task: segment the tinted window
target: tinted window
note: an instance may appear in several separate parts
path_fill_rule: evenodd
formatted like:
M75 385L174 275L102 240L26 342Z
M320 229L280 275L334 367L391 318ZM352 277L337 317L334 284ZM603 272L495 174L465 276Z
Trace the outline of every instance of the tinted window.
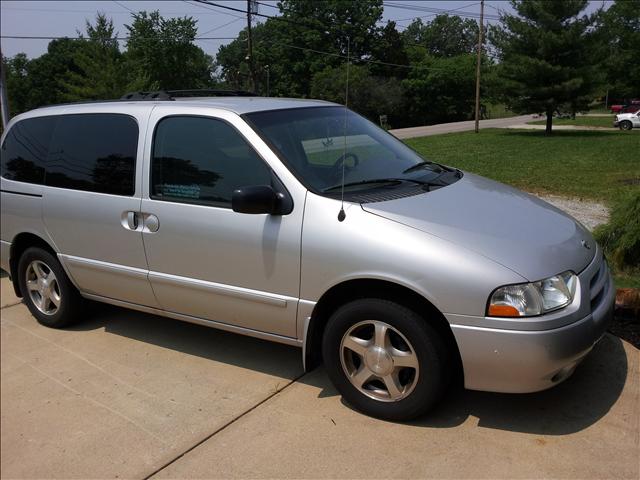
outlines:
M40 117L23 120L15 124L8 133L2 146L1 175L7 179L31 183L44 184L44 168L50 141L55 124L56 117Z
M262 160L233 127L221 120L198 117L183 117L177 116L163 119L156 128L153 150L151 188L153 198L182 202L204 204L228 207L231 203L232 191L240 186L255 185L267 185L271 183L270 171Z
M45 180L45 184L49 186L121 195L134 195L135 164L138 136L138 125L130 116L114 114L80 114L59 116L49 151Z
M250 113L245 116L263 138L279 152L283 160L305 185L316 191L339 195L344 170L345 193L375 188L403 188L421 183L430 183L434 186L446 186L459 178L454 170L427 161L399 140L364 118L342 107L311 107Z

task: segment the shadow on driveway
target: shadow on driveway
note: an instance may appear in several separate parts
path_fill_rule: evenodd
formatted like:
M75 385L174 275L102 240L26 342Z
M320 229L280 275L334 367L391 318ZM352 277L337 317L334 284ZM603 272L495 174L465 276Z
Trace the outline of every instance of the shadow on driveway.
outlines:
M618 400L626 381L628 368L627 357L622 340L607 333L568 380L549 390L531 394L504 394L481 392L452 388L437 408L425 417L407 425L435 428L450 428L462 425L470 416L478 418L479 427L541 435L567 435L588 428L604 416ZM127 310L107 305L99 305L86 321L69 329L76 330L90 330L104 328L106 332L219 362L276 375L283 370L282 362L299 361L302 374L301 355L297 355L296 348L161 317ZM297 381L319 388L319 397L338 395L323 371L321 375L305 375Z
M80 323L67 328L67 330L82 331L104 329L106 333L122 336L138 341L210 360L276 376L283 375L283 371L291 371L291 362L299 362L299 374L303 373L301 355L295 347L231 333L203 326L104 304L94 304L87 314L87 318Z
M617 337L606 334L568 380L546 391L528 394L505 394L471 391L451 391L440 407L415 424L430 427L451 427L459 425L470 416L477 417L479 426L488 428L541 435L564 435L574 433L587 428L594 424L608 412L620 396L626 381L628 368L626 355L622 341Z

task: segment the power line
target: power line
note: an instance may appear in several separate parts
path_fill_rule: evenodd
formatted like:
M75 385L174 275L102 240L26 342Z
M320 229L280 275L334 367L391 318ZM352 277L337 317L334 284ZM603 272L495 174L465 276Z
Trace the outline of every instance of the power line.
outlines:
M80 40L91 40L86 37L74 36L76 37L66 36L30 36L8 35L1 35L0 38L7 39L35 40L57 40L61 39ZM233 40L237 39L237 37L194 37L193 40ZM115 40L122 41L129 40L131 37L113 37L105 40Z
M276 9L280 10L278 6L265 3L258 1L256 1L257 4L263 6L264 6Z
M96 10L84 10L62 9L40 8L31 8L9 7L2 7L2 10L14 11L35 12L51 12L56 13L58 12L63 13L96 13ZM111 14L122 14L120 15L128 14L128 12L118 11L105 11L102 13Z
M431 13L442 14L447 12L447 9L443 9L432 7L421 6L398 3L390 3L390 0L385 0L384 4L390 7L412 11L424 12ZM457 16L472 18L478 19L480 14L472 12L460 12ZM499 21L500 17L495 15L489 15L485 14L483 17Z
M215 8L207 2L201 2L197 0L193 0L193 3L186 0L181 0L185 3L191 6L195 6L221 14L230 16L235 17L240 19L244 19L244 16L241 16L220 10L217 8ZM224 5L220 7L225 8ZM243 13L245 11L239 10ZM204 6L209 5L211 6ZM233 9L236 10L238 9Z
M192 1L199 3L197 4L202 4L211 6L221 8L228 10L242 13L247 14L247 11L233 7L228 6L211 2L203 0L194 0ZM263 16L270 18L272 18L269 16L260 14L256 14L256 15Z
M227 26L238 21L243 20L240 18L235 18L232 20L224 24L213 28L202 33L201 35L205 35L214 31L218 30Z
M475 2L470 4L460 7L454 9L444 10L438 13L432 13L428 15L422 16L415 16L410 18L390 20L391 21L397 22L428 18L439 15L444 15L469 8L480 4L480 2ZM453 16L458 16L457 14Z
M280 21L286 22L291 24L303 27L308 28L319 30L317 25L304 24L290 19L283 16L274 16L260 13L256 12L251 14L254 16ZM205 0L192 0L200 4L207 5L242 13L246 15L248 11L220 4L215 3ZM325 29L321 33L328 33Z
M505 14L503 10L493 6L491 4L487 4L485 5L489 7L496 11L501 15Z
M470 7L475 7L476 5L480 5L480 2L474 2L476 3L471 3L462 7L457 8L453 8L450 10L444 10L440 12L436 13L431 13L428 15L422 15L409 18L400 18L396 20L391 20L394 22L405 22L411 20L423 19L425 18L436 17L439 15L447 15L451 13L460 11ZM464 17L464 15L458 14L454 14L453 17Z
M127 10L132 13L135 14L135 12L128 7L121 3L116 0L112 0L112 2Z
M409 69L414 69L423 68L431 70L449 70L446 68L442 68L420 65L408 65L365 59L354 59L352 56L349 61L356 62L374 64ZM263 42L294 49L316 53L339 58L347 59L348 57L342 54L324 51L310 48L287 44L270 40L260 40Z
M67 9L39 8L4 7L3 5L2 11L13 11L30 12L71 13L97 13L97 10ZM234 16L236 16L227 12L216 10L211 10L207 11L197 12L171 11L162 11L162 15L183 15L187 16L194 15L216 15L220 14ZM129 15L129 12L122 11L100 10L102 13L113 15ZM202 5L188 3L184 0L187 5L194 6L200 6ZM237 18L242 18L244 17L237 16Z

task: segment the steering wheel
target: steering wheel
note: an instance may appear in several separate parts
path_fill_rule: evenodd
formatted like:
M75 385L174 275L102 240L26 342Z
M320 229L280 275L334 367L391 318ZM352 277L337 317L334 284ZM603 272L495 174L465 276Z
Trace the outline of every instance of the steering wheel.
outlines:
M359 159L357 155L353 153L345 153L339 157L334 164L332 168L334 173L337 177L342 177L342 171L344 165L345 174L350 171L356 168L359 164ZM353 160L353 165L349 166L344 162L350 158Z

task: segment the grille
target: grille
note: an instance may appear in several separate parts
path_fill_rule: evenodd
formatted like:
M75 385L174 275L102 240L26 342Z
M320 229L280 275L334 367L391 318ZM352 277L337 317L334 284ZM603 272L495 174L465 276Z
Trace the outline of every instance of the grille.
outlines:
M600 304L604 296L608 280L608 267L605 259L603 259L599 268L592 278L590 282L591 312L593 312Z

